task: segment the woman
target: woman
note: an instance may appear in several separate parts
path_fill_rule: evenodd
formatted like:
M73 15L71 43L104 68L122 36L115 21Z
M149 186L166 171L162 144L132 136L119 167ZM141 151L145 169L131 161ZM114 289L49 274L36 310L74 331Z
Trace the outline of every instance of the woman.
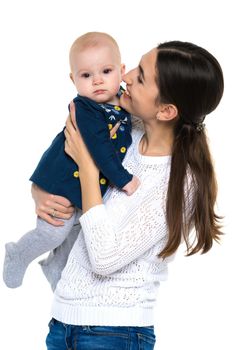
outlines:
M80 219L82 228L72 249L55 291L49 333L46 341L48 350L79 349L153 349L155 341L154 328L154 306L160 281L166 278L168 261L172 259L181 242L185 240L188 255L199 252L206 253L211 247L214 240L218 241L221 235L219 219L214 210L217 192L216 180L203 124L205 116L214 110L220 101L223 93L223 76L221 68L216 59L204 49L190 43L178 42L166 42L142 56L139 66L124 76L128 91L121 97L121 106L140 119L134 126L132 135L133 141L124 161L124 166L141 180L141 184L138 190L130 197L115 188L110 188L103 200L98 186L99 173L84 144L74 121L74 107L71 105L71 118L67 119L65 151L78 163L82 192L83 214ZM52 223L59 224L56 220L50 216L55 208L57 217L66 218L70 211L69 203L65 199L44 193L37 188L33 188L32 192L37 205L37 214ZM190 240L190 230L195 227L195 240Z

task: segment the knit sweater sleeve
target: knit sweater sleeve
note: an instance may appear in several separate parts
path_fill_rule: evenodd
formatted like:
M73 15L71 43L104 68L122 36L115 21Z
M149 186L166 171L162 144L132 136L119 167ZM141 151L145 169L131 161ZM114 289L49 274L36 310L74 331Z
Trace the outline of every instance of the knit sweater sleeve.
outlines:
M157 207L155 202L154 193L140 201L140 205L136 199L127 204L127 211L125 215L121 215L121 221L116 223L114 219L114 212L111 217L111 211L104 205L98 205L92 208L82 215L80 220L89 257L92 266L93 272L102 275L108 275L120 269L128 264L138 258L155 245L158 245L158 254L162 249L166 236L166 222L164 212L160 202Z

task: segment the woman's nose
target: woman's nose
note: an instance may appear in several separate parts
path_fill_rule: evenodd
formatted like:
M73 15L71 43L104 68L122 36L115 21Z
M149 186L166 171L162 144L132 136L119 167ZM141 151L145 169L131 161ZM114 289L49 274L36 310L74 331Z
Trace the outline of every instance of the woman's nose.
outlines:
M132 83L132 73L131 75L132 71L129 72L123 75L122 79L127 85L131 85Z

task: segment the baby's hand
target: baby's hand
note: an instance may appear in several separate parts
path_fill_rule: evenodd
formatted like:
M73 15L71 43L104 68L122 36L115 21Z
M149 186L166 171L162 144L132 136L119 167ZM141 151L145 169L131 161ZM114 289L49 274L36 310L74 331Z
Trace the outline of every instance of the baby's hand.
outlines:
M140 180L135 176L133 176L132 180L125 185L122 189L124 191L125 191L128 196L132 195L137 189L138 188L140 184Z

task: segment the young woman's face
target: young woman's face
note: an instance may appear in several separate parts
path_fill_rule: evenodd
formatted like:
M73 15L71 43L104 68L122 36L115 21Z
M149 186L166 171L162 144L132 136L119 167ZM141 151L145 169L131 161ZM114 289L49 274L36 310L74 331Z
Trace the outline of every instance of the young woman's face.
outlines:
M122 77L125 82L126 82L127 90L120 98L120 105L130 113L133 115L137 116L144 120L148 120L155 117L158 111L158 104L156 104L156 100L159 91L155 81L155 77L156 71L155 71L157 51L156 49L153 49L141 57L138 67L132 70Z

